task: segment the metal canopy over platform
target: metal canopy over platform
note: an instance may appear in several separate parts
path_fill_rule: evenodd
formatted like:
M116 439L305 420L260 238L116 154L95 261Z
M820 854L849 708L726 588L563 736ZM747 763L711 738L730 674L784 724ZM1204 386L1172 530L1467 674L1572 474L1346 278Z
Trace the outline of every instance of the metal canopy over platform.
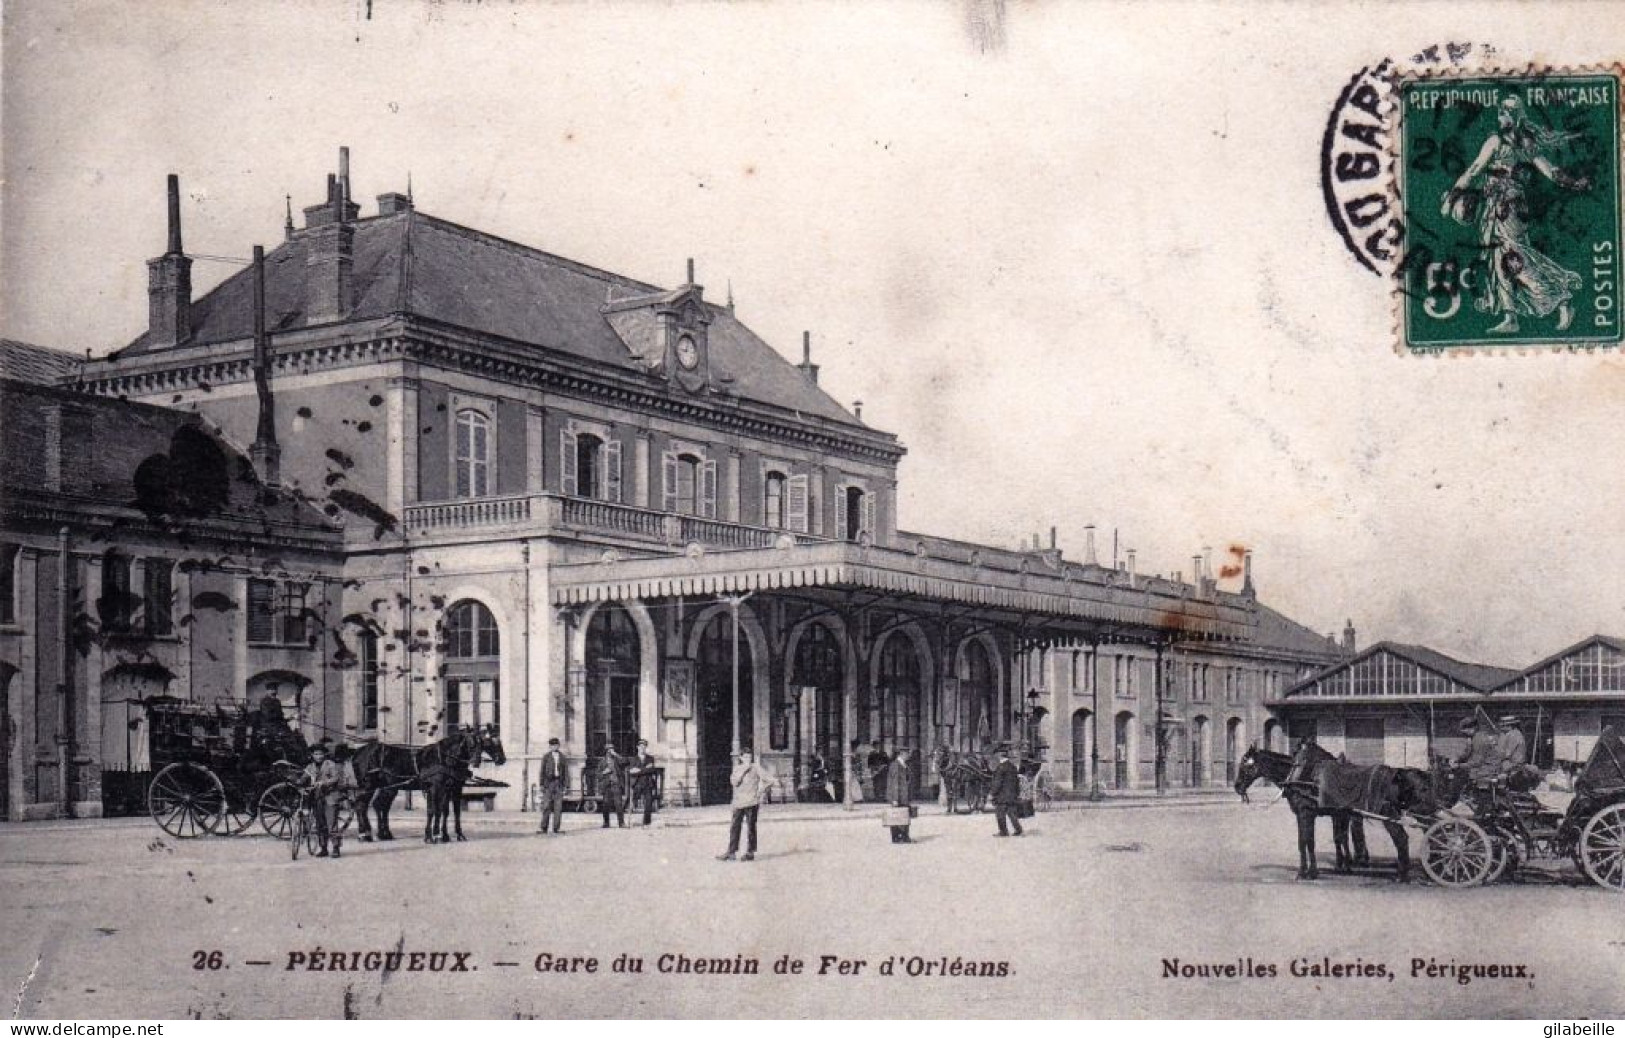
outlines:
M1041 562L1026 571L1013 571L855 543L833 542L751 550L704 552L692 549L687 554L555 565L550 569L554 604L562 606L606 601L796 589L868 590L925 602L953 603L1034 617L1081 629L1105 627L1167 633L1183 639L1245 640L1254 636L1256 621L1246 599L1223 593L1198 598L1194 588L1167 581L1142 581L1130 587L1125 574L1096 567L1067 567L1052 573Z

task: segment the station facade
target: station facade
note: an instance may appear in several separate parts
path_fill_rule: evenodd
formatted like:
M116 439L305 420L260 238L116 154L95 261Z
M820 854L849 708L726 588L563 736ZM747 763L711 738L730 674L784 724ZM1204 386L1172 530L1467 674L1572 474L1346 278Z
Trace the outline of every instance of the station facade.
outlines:
M1100 564L1091 544L1080 561L1049 545L998 549L899 529L896 505L901 444L825 394L805 338L799 365L783 358L688 274L674 289L643 283L420 213L407 195L382 194L371 216L351 200L346 156L322 199L257 263L193 300L172 182L169 249L149 263L149 329L120 351L77 366L67 380L79 391L193 413L254 463L257 480L319 514L341 546L336 629L349 633L359 665L337 671L338 707L318 717L301 705L308 735L421 743L458 724L496 725L509 754L505 802L517 805L550 738L560 738L577 771L611 744L624 753L645 738L665 768L668 803L725 802L731 751L749 745L800 789L818 756L850 799L852 747L981 750L1003 741L1043 750L1061 787L1221 784L1247 742L1275 736L1263 704L1274 692L1348 654L1349 646L1299 626L1258 601L1245 552L1221 580L1202 556L1188 579ZM187 695L244 698L245 687L193 684ZM312 646L308 667L329 667L332 647Z

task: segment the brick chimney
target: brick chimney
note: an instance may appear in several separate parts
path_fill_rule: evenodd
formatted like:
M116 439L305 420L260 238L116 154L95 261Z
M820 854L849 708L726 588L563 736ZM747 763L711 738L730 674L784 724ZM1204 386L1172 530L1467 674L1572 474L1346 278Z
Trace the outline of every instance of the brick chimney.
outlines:
M191 298L190 268L191 260L184 255L182 244L178 176L170 173L167 179L168 213L168 239L166 252L162 256L149 260L149 332L156 345L175 345L190 340L192 334L190 308Z
M810 331L803 331L803 359L798 368L815 386L818 382L819 366L811 363Z
M353 289L354 222L359 214L359 206L350 200L348 147L340 147L339 174L328 176L328 199L324 205L305 208L306 265L311 271L311 295L307 317L314 323L344 319L354 305Z
M1253 555L1251 550L1246 550L1243 556L1243 585L1240 593L1249 598L1256 598L1256 590L1253 580L1252 567Z
M1344 651L1352 655L1356 652L1357 642L1357 633L1351 619L1347 619L1342 635L1342 647Z

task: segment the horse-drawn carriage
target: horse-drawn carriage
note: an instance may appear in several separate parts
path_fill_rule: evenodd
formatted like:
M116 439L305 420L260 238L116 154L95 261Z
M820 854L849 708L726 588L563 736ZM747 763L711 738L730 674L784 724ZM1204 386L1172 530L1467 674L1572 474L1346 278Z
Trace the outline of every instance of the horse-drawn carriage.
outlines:
M1536 782L1521 779L1534 769L1521 770L1485 786L1472 787L1464 768L1437 761L1431 771L1350 764L1307 742L1292 756L1252 747L1242 759L1235 788L1245 801L1250 783L1261 777L1276 783L1298 818L1300 879L1316 878L1314 827L1317 816L1333 817L1339 871L1366 860L1361 818L1383 823L1397 850L1397 879L1407 879L1409 863L1407 825L1424 829L1420 860L1429 878L1445 887L1467 887L1491 882L1526 861L1571 859L1588 878L1611 891L1625 892L1625 740L1614 728L1606 728L1574 783L1573 798L1563 811L1547 806L1531 793Z
M1443 813L1426 828L1422 859L1425 871L1439 885L1465 887L1492 882L1524 861L1569 859L1593 882L1615 892L1625 892L1625 738L1612 727L1605 729L1573 784L1573 798L1562 812L1544 805L1517 781L1499 781L1478 793L1472 817Z
M975 752L955 752L939 747L934 762L945 790L945 800L948 813L958 813L962 804L969 813L978 813L986 809L991 788L995 761L987 754ZM1033 810L1049 810L1055 799L1055 784L1047 763L1039 757L1022 754L1017 764L1020 781L1020 802L1032 805Z
M278 716L237 703L205 705L165 696L142 701L147 717L154 774L146 790L147 811L164 831L177 838L241 834L257 820L268 833L285 834L298 799L279 796L276 788L284 781L275 768L278 760L303 765L310 757L304 739Z

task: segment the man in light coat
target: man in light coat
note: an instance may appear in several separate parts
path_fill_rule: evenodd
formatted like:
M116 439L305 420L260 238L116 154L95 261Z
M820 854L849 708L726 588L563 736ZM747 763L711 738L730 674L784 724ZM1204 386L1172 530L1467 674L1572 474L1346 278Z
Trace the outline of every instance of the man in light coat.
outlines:
M1525 738L1518 726L1520 721L1516 716L1508 715L1500 718L1498 724L1502 731L1496 742L1496 751L1501 776L1506 776L1526 763L1527 748Z
M732 815L728 850L718 858L724 861L736 860L742 827L749 828L743 861L753 861L757 848L757 823L760 804L767 794L777 783L776 777L755 761L753 752L747 748L737 754L731 775L732 793Z

